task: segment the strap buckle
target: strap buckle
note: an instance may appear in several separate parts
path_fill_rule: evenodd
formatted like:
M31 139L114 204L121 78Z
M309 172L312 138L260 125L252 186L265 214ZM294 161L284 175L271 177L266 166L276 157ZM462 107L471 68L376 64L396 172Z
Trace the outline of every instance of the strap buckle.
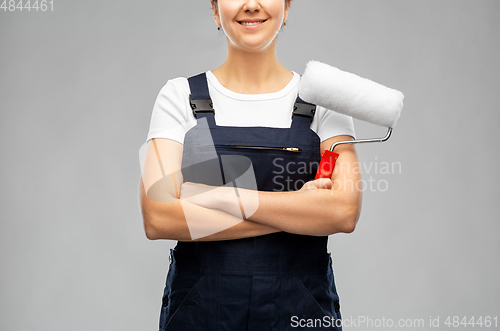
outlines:
M313 118L316 110L316 105L303 103L296 102L294 105L293 110L292 117L295 115L299 115L308 117Z
M197 112L214 112L212 100L210 99L204 99L192 100L191 95L190 93L189 98L189 100L191 108L195 117Z

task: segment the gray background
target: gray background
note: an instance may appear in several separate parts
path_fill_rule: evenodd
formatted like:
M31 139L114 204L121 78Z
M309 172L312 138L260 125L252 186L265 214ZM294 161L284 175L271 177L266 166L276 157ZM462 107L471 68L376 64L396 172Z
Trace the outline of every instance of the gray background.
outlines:
M171 241L148 241L143 232L137 194L140 173L138 152L146 137L154 99L169 78L192 75L220 66L226 56L226 37L218 35L208 0L156 1L55 1L53 12L0 12L0 128L2 157L0 227L0 330L156 330ZM294 0L286 29L279 35L278 57L287 68L302 73L308 60L319 60L403 91L406 97L404 111L389 143L358 147L360 159L365 165L399 161L402 171L387 175L364 170L364 178L389 183L386 192L365 190L363 212L355 233L330 236L330 245L344 317L425 319L440 317L441 330L446 316L496 316L500 311L499 229L499 110L500 96L497 78L500 73L500 2L495 0L443 1L388 0ZM358 137L385 134L382 128L356 122Z

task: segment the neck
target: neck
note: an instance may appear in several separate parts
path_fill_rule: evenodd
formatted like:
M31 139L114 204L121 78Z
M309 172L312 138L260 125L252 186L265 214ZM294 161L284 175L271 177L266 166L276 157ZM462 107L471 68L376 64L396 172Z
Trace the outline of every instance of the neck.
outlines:
M281 90L292 78L293 74L280 64L277 58L276 49L276 38L269 46L262 50L254 51L243 51L234 47L228 41L228 55L226 61L218 68L212 71L222 85L230 90L239 93L249 94L272 93Z

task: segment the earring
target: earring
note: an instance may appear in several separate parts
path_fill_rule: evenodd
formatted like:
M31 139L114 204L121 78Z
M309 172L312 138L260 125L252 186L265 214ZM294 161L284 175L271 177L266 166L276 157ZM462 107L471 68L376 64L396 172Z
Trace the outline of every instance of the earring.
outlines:
M287 22L283 21L283 29L286 30L286 23Z
M219 36L221 33L221 26L218 26Z

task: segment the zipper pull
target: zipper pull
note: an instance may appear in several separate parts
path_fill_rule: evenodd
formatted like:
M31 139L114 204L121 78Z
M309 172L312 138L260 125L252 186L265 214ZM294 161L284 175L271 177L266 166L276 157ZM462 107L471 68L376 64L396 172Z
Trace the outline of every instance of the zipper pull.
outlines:
M299 148L293 147L287 147L282 149L285 149L283 150L298 152L299 150Z

